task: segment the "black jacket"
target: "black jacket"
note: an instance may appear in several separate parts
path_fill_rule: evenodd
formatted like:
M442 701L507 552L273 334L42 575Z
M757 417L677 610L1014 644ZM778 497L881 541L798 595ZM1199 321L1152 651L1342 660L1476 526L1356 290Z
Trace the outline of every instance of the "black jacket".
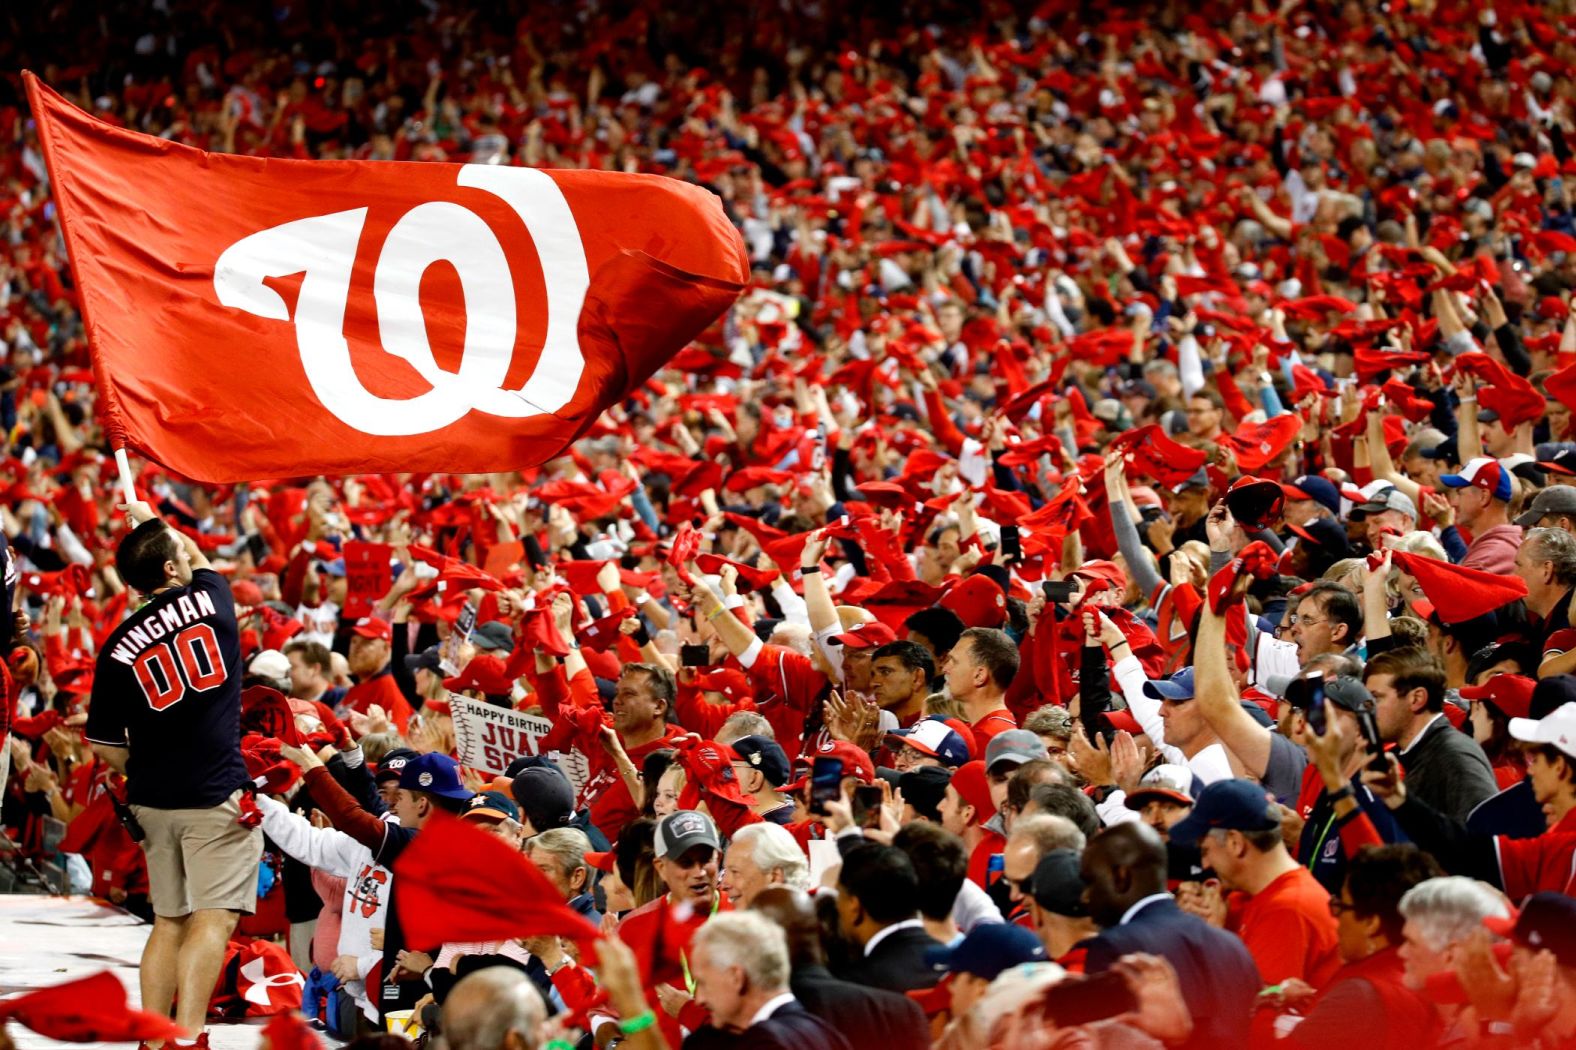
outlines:
M1438 717L1399 758L1405 772L1408 793L1438 811L1456 821L1465 822L1475 807L1499 791L1491 766L1480 745L1470 736L1458 730L1444 717Z
M919 927L911 927L894 932L881 939L873 952L856 961L837 976L860 985L897 992L904 992L929 988L938 983L940 975L924 960L926 951L941 944Z
M881 1047L887 1050L927 1050L930 1044L929 1031L923 1011L915 1001L899 993L838 980L822 965L794 970L789 987L804 1008L827 1023L846 1038L852 1047Z

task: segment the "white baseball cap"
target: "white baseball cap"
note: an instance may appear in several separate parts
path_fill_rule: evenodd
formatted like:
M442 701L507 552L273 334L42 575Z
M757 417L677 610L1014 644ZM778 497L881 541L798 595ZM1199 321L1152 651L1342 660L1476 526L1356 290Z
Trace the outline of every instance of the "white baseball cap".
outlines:
M1568 756L1576 760L1576 701L1558 707L1541 719L1514 718L1509 721L1509 733L1514 739L1529 743L1552 745Z
M291 666L289 659L280 651L270 649L258 653L250 662L247 669L250 674L277 680L285 679L290 676Z
M1161 799L1189 806L1194 803L1194 773L1189 767L1173 764L1161 764L1154 767L1145 774L1136 789L1126 797L1125 803L1128 809L1138 810L1154 799Z

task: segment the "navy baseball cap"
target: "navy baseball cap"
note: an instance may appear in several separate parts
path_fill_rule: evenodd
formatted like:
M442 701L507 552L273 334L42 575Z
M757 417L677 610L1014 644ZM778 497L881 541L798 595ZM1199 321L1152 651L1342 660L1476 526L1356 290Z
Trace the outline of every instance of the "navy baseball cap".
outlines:
M513 799L503 792L495 790L490 790L472 796L463 815L467 819L488 819L495 821L506 819L518 823L520 819L520 811Z
M407 761L399 776L399 788L407 790L416 790L457 801L468 802L475 794L464 787L460 780L458 763L450 756L434 753L420 755Z
M1340 523L1331 518L1319 517L1301 526L1288 523L1288 530L1311 546L1339 557L1349 556L1350 544L1346 531Z
M1188 667L1177 672L1168 678L1156 681L1147 681L1143 687L1144 694L1153 699L1184 701L1193 699L1195 695L1194 678L1194 668Z
M1340 514L1341 500L1340 493L1334 483L1319 475L1301 475L1289 483L1282 483L1281 488L1286 500L1314 500L1336 515Z
M1207 786L1199 795L1191 812L1169 830L1169 840L1173 845L1186 846L1195 844L1210 830L1266 831L1280 827L1280 817L1273 799L1260 784L1238 778L1217 781Z
M419 753L413 750L405 748L397 748L389 751L377 765L375 781L398 780L404 768L411 760L419 757Z
M741 737L732 744L732 748L742 762L761 772L768 783L775 788L787 783L792 777L792 768L784 750L774 739L760 735Z
M1507 917L1485 917L1482 924L1495 933L1527 948L1552 951L1560 968L1576 968L1576 899L1557 892L1545 891L1530 896L1518 911L1514 911Z
M974 927L963 940L954 946L939 945L925 950L925 962L938 972L968 973L989 981L1008 969L1023 963L1044 961L1046 957L1043 945L1035 934L1021 926L1009 923L989 923Z

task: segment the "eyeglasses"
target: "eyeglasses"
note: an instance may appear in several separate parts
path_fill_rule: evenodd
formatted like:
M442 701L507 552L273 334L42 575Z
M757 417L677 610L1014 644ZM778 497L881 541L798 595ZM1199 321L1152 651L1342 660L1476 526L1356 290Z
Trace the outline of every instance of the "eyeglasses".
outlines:
M1288 619L1288 627L1294 627L1299 625L1307 627L1315 626L1328 622L1328 618L1315 618L1293 614Z
M1354 912L1357 910L1355 905L1346 902L1337 897L1331 897L1329 901L1329 910L1332 916L1338 918L1345 912Z

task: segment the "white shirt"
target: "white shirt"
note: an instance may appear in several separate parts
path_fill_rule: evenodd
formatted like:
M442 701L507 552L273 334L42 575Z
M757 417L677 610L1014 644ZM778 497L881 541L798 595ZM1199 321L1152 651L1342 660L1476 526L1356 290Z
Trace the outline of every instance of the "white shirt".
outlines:
M796 1000L792 992L784 992L765 1002L751 1020L750 1026L758 1024L768 1019L783 1006Z
M1190 757L1174 746L1166 743L1160 700L1148 696L1143 689L1148 680L1141 663L1131 654L1118 661L1112 668L1112 675L1127 701L1128 708L1140 726L1168 762L1189 767L1204 785L1234 776L1226 750L1218 741L1206 746Z
M1407 754L1423 736L1427 733L1434 723L1440 719L1445 717L1442 711L1432 718L1409 740L1405 746L1399 749L1398 754L1403 756Z
M1170 893L1160 892L1145 897L1136 902L1124 913L1119 921L1118 925L1124 925L1128 923L1143 909L1154 902L1170 899Z
M965 879L962 888L956 897L951 919L964 935L977 926L992 923L1000 923L1004 921L997 905L987 892L972 881Z
M900 930L911 928L923 928L923 923L921 919L916 918L896 923L883 929L874 935L866 944L864 948L864 954L867 958L882 941L892 934Z

